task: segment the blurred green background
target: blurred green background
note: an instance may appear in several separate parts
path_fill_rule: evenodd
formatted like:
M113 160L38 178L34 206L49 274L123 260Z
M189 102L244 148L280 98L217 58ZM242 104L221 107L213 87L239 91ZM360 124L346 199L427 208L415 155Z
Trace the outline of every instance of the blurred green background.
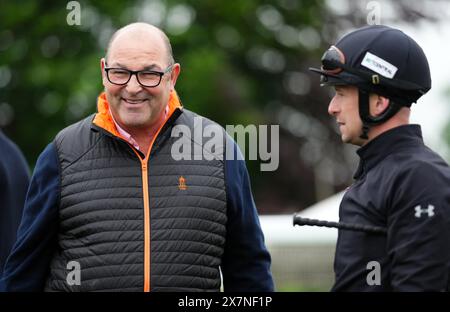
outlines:
M382 6L381 23L388 24L395 21L418 26L423 22L439 24L444 17L442 7L448 8L448 1L375 1L251 0L233 1L191 0L77 1L81 10L80 25L68 25L67 18L74 8L67 6L70 1L10 1L0 0L0 127L23 151L32 169L39 154L61 129L96 111L96 97L102 90L99 58L104 56L106 44L115 30L131 22L142 21L152 23L165 31L171 40L176 61L181 64L182 71L177 83L177 90L185 107L224 125L275 124L280 126L280 166L275 172L260 172L259 161L248 161L256 203L260 214L279 214L299 211L345 188L351 183L353 171L356 167L355 148L341 144L333 121L327 114L327 104L330 98L329 90L319 88L319 77L309 73L308 67L319 67L321 54L345 31L368 23L371 2ZM311 289L308 285L290 285L280 286L284 290ZM450 143L450 124L443 132L435 134Z

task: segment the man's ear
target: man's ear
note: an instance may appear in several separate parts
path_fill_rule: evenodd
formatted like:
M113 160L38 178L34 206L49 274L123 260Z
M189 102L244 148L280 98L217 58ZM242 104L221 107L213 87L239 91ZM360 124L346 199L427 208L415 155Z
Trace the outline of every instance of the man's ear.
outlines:
M103 85L105 86L105 84L107 81L106 75L105 72L106 62L105 58L101 58L100 61L101 73Z
M175 63L172 68L170 79L171 79L171 89L173 90L175 88L176 82L181 70L180 64L179 63Z
M370 97L370 114L375 117L381 115L388 107L390 103L389 99L383 96L376 94L371 94Z

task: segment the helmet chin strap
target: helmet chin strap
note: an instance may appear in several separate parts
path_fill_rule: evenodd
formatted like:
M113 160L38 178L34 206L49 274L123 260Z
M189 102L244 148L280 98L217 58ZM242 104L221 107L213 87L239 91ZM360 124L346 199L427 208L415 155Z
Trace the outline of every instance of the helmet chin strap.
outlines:
M360 138L366 140L368 139L368 134L370 127L375 125L380 124L386 121L398 112L401 106L391 100L389 102L389 106L378 116L373 116L370 114L369 99L370 92L359 87L358 86L359 100L359 114L363 124L362 131Z

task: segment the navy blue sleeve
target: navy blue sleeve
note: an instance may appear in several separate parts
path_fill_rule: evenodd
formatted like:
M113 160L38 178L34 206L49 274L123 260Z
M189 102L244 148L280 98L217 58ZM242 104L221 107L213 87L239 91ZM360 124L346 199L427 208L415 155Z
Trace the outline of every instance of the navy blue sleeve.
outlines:
M56 240L58 228L58 210L59 178L58 161L55 147L51 142L39 157L31 180L26 199L22 218L17 235L17 239L9 256L6 262L0 284L0 291L42 291L44 287L46 277L48 273L51 258L56 248Z
M27 190L29 185L29 169L25 159L22 153L16 145L5 136L0 132L0 276L5 262L16 240L16 235L22 214Z
M392 267L391 271L392 287L394 291L447 291L449 277L447 272L450 261L450 203L449 172L448 168L439 168L424 162L406 171L401 177L393 202L393 207L388 220L388 249Z
M233 160L227 159L225 162L226 173L225 171L227 195L227 231L223 261L221 268L223 276L224 291L273 291L274 287L272 277L270 270L271 259L270 255L265 246L263 233L261 229L257 212L253 198L248 173L244 162L241 155L240 159ZM240 152L236 144L233 142L227 146L234 146L239 154Z

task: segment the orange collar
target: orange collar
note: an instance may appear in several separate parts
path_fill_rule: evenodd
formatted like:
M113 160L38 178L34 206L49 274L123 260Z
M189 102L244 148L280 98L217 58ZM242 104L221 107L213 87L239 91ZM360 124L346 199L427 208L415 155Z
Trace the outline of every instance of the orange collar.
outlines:
M112 118L109 108L109 104L106 98L105 92L103 92L98 96L97 106L98 114L97 112L94 118L93 123L99 127L118 137L122 137L118 131ZM178 108L182 109L182 105L177 94L175 90L172 90L169 97L169 111L163 124L164 125L168 118L172 115L174 111Z

